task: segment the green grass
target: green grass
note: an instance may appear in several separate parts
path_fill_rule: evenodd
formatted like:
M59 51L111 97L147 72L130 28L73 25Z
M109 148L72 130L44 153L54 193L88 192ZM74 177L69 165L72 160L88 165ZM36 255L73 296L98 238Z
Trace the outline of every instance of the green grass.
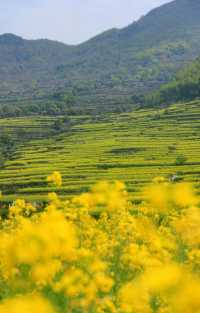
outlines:
M181 104L173 105L167 109L146 109L124 114L111 114L99 119L98 122L90 117L81 118L82 123L75 125L70 133L64 133L50 138L33 140L19 145L14 159L7 162L5 168L0 170L0 189L4 193L3 201L11 201L17 197L24 198L30 201L45 200L48 192L57 191L57 189L47 185L46 178L52 171L58 170L62 173L64 184L58 191L60 195L67 198L85 191L97 181L102 180L121 180L125 182L132 198L141 198L141 189L156 176L161 175L167 176L178 173L181 178L195 183L198 189L200 174L200 102L196 101L188 104ZM11 130L18 124L30 131L34 128L43 132L51 125L53 118L43 118L29 117L31 118L10 119L0 120L0 125ZM176 159L180 154L188 158L184 165L176 165Z

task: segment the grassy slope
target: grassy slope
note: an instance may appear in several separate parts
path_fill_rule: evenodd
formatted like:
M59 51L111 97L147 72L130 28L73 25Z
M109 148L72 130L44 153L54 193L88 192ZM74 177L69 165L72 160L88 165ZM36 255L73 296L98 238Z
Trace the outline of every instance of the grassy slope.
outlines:
M178 172L187 180L198 181L200 174L199 167L200 137L200 102L195 102L188 104L173 105L166 110L142 110L127 114L106 116L107 118L98 122L92 121L85 116L85 123L74 127L70 135L66 133L49 139L41 139L35 140L18 147L15 160L8 161L5 169L0 170L0 189L5 193L4 200L11 200L17 197L24 197L29 200L46 199L46 193L55 189L46 185L45 177L54 170L60 170L64 179L64 184L58 193L67 197L85 190L97 180L107 179L112 180L118 179L126 182L129 191L139 198L141 188L155 176L173 174ZM0 120L0 125L6 126L10 129L18 124L25 126L29 125L41 128L42 124L46 130L46 125L52 122L52 118L41 118L36 120L24 118L13 120ZM179 166L175 165L176 156L183 154L188 157L187 164ZM177 146L173 152L168 149L171 145Z

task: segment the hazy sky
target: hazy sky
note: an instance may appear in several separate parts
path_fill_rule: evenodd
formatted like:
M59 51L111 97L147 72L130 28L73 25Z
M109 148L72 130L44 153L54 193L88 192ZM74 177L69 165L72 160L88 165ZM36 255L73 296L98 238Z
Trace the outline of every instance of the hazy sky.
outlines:
M32 38L47 38L62 41L66 43L73 44L80 43L105 30L115 27L122 27L128 25L153 8L170 1L171 0L0 0L0 33L13 33L22 36L27 39Z

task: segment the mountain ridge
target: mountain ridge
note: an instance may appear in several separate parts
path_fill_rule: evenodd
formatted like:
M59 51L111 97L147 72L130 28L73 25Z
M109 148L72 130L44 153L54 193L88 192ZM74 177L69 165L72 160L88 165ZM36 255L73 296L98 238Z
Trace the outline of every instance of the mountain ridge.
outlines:
M12 34L5 34L0 36L0 80L1 84L0 91L0 101L9 97L13 98L31 95L35 97L59 91L70 92L88 102L90 95L100 97L105 102L107 98L116 95L128 97L137 94L146 93L157 88L163 83L168 82L178 70L200 55L200 2L196 0L174 0L150 11L149 13L126 27L120 29L114 28L104 32L78 45L69 45L46 39L27 40Z

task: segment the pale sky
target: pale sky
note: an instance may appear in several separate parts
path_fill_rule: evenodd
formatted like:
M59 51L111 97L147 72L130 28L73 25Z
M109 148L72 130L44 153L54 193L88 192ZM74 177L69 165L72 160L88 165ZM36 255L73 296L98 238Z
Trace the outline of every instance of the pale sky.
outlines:
M104 31L115 27L120 28L126 26L145 14L150 10L165 3L170 2L170 0L0 0L0 34L7 33L13 33L28 39L46 38L61 41L70 44L75 44L80 43Z

